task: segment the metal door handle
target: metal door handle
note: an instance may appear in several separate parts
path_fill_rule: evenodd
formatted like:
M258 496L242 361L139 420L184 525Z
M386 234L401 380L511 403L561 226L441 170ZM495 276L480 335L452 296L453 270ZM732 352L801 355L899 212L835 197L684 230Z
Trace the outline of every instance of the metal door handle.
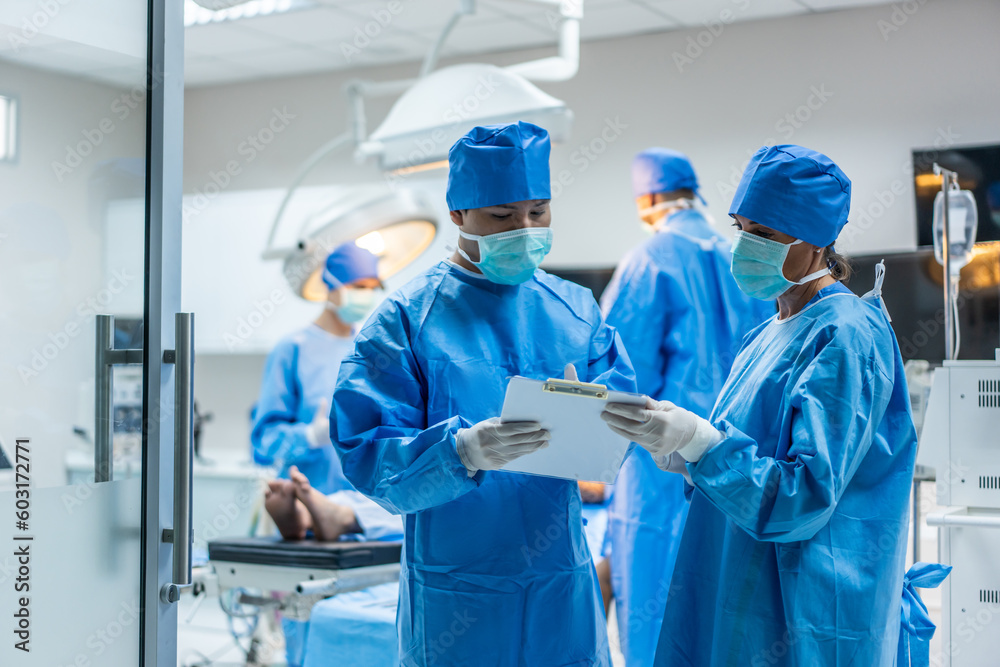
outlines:
M173 582L166 584L161 588L160 599L167 604L178 601L182 591L192 586L192 482L193 426L194 346L194 313L177 313L175 317L175 350L164 350L164 363L175 363L174 458L174 497L173 528L163 530L162 541L173 545Z
M95 386L95 435L94 439L95 451L95 484L113 480L113 428L113 365L143 364L143 349L114 349L114 315L96 315Z

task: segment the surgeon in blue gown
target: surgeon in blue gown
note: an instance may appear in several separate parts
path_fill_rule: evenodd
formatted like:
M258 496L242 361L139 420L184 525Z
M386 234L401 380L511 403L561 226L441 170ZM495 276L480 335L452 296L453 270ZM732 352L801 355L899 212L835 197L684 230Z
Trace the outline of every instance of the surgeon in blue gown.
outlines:
M606 325L590 291L536 269L552 244L548 132L534 125L522 122L473 129L450 148L447 202L460 236L456 252L387 298L359 333L355 351L344 360L334 397L331 430L346 476L358 489L389 510L405 516L405 534L398 617L401 665L584 666L611 665L601 598L582 523L580 492L573 481L503 471L503 464L546 445L549 434L536 423L499 423L508 378L517 375L538 379L562 376L569 363L581 379L624 391L634 390L634 374L616 331Z
M638 390L657 400L667 400L707 418L746 333L775 313L774 302L750 298L740 291L730 270L730 245L711 226L694 199L700 197L697 177L687 156L671 149L651 148L639 153L632 162L632 187L644 228L655 234L624 257L600 301L608 323L618 329L635 368ZM615 599L621 647L627 667L652 666L675 559L688 507L682 476L662 474L646 450L639 448L627 459L616 481L609 511L611 581Z
M883 270L879 270L874 291L859 299L840 282L850 271L832 246L848 217L851 187L849 178L826 156L795 145L760 148L746 168L730 210L737 228L731 269L742 290L757 298L777 298L778 314L754 330L745 341L708 421L667 401L649 401L645 408L610 404L604 415L612 429L647 449L661 468L685 475L693 485L691 504L671 584L654 664L677 666L838 665L893 666L899 635L910 487L917 444L899 350L880 296Z
M312 324L280 340L266 360L260 395L254 411L251 438L255 463L278 466L280 478L288 478L290 466L297 466L315 489L325 494L353 489L343 475L340 463L329 437L329 409L341 360L352 350L355 327L373 308L380 297L381 285L377 271L377 256L350 241L338 247L327 257L322 277L329 290L323 312Z

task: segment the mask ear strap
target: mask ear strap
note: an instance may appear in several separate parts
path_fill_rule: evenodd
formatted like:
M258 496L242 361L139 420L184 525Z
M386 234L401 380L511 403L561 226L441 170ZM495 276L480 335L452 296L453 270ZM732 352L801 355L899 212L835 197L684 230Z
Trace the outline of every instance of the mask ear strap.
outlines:
M462 248L460 243L456 243L456 249L460 255L474 266L478 266L480 262L473 261L466 251ZM463 238L474 241L478 244L481 237L477 235L468 234L461 230L459 230L459 235Z

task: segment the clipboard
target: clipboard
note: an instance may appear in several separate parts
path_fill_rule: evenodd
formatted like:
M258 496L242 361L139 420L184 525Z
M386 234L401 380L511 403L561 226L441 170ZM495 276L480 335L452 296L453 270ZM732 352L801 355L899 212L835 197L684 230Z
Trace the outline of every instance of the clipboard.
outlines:
M521 457L505 465L501 470L581 481L591 481L609 484L614 482L630 445L627 439L614 433L600 417L607 403L645 404L645 395L609 390L605 385L557 379L537 380L516 376L509 380L501 416L502 422L537 421L552 434L549 446Z

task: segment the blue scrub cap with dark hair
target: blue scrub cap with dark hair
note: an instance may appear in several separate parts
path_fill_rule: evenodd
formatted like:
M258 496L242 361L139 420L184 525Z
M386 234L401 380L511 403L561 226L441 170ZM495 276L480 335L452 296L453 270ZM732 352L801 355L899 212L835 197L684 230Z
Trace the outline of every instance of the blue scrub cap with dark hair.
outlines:
M771 147L765 146L757 151L746 168L737 189L729 212L731 216L738 214L754 222L776 230L819 247L832 245L848 221L851 196L851 181L835 163L823 154L797 145L779 145Z
M329 289L333 290L363 278L378 278L377 266L378 262L378 257L366 249L357 246L352 240L339 246L327 257L322 275L322 279Z
M549 170L550 140L546 130L530 123L520 122L503 125L477 126L456 142L449 151L449 169L446 198L449 210L464 210L530 200L551 199Z
M696 193L700 199L698 180L689 158L679 151L664 148L654 147L645 150L636 155L632 162L631 171L633 196L638 197L643 195L689 189Z

